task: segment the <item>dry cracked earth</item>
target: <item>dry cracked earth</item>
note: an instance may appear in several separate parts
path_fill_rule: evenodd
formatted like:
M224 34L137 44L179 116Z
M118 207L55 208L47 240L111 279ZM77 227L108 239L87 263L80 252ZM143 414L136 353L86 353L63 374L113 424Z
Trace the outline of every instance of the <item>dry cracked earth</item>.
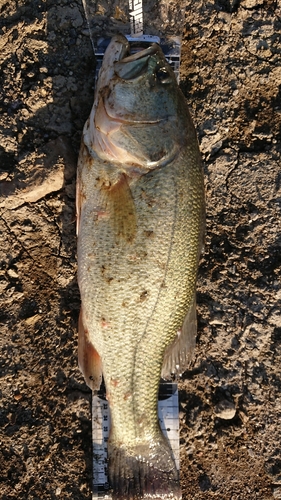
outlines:
M198 284L198 332L196 353L191 367L179 383L180 405L181 480L184 500L228 500L281 499L281 345L280 234L281 174L280 168L281 132L281 3L277 0L188 0L183 35L181 71L181 87L187 99L197 130L204 163L207 206L205 250L200 266ZM0 0L0 291L0 349L0 499L5 500L91 499L91 395L77 367L77 322L80 304L76 276L75 198L75 173L82 128L92 106L95 62L82 4L79 0ZM112 2L115 17L121 16L116 2ZM106 11L106 1L98 2L101 13ZM151 9L157 7L157 2L150 2Z

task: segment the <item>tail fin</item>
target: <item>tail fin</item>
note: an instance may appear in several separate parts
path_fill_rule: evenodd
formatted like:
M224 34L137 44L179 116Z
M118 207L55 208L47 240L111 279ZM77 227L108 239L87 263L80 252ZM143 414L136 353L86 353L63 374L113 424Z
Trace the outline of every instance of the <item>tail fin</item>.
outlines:
M115 446L109 443L108 451L109 461L109 477L113 500L140 500L144 499L163 500L181 500L181 493L179 479L179 473L176 467L169 445L163 440L160 442L138 445L128 449L124 445L120 447Z

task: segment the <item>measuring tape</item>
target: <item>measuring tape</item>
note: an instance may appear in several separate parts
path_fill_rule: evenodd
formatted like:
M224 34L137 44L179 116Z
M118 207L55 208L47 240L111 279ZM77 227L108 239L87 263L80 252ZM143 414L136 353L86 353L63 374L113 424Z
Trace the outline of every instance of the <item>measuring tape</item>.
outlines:
M93 457L93 491L92 500L97 500L102 499L107 500L111 500L111 496L109 492L107 451L107 447L110 429L110 412L109 405L105 396L104 386L97 394L93 394L92 403L92 423ZM162 382L159 389L158 412L159 423L163 433L170 444L174 457L177 468L179 471L179 421L178 392L177 383Z

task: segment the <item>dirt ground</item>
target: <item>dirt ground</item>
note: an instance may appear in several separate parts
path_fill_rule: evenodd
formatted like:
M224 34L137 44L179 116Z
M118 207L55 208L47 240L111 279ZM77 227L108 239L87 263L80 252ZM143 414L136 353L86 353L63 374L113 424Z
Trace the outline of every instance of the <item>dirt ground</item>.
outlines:
M196 353L193 364L180 383L180 408L181 476L184 500L226 500L281 499L281 354L280 225L281 181L280 160L281 142L281 5L275 0L188 0L182 50L181 87L187 98L197 129L204 162L207 204L207 220L205 252L201 262L198 284L198 333ZM75 194L75 168L82 128L92 106L95 63L82 5L79 0L0 0L0 232L1 345L0 462L0 498L4 500L22 499L35 500L60 499L91 500L91 395L77 367L77 322L79 310L79 294L76 279Z

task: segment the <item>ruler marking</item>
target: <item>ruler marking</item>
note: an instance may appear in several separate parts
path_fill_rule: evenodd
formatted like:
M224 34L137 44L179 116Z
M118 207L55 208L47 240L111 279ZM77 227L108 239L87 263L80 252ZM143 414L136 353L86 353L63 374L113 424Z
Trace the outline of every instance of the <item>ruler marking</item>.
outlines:
M129 0L129 8L130 24L131 36L136 36L143 35L143 7L142 0Z

